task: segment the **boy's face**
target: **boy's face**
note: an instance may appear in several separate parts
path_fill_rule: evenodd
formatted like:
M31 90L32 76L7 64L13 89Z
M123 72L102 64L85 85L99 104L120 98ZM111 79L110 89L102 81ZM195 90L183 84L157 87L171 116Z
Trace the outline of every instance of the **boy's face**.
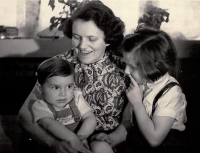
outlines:
M142 74L140 69L138 68L137 67L134 61L134 55L132 52L131 54L126 52L123 52L123 56L125 63L126 61L126 66L125 73L132 76L138 84L143 84L147 82L143 75Z
M42 85L40 89L43 96L44 100L50 104L51 104L59 108L61 108L63 107L71 101L74 97L74 75L70 75L66 77L59 76L55 76L48 78L44 84Z

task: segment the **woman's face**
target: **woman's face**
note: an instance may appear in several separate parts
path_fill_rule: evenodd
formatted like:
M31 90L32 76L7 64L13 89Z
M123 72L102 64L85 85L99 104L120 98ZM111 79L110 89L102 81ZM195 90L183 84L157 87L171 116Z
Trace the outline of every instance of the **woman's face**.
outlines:
M85 21L78 19L73 22L72 29L72 44L76 51L79 59L82 63L87 64L93 63L99 60L104 56L105 50L107 45L104 40L105 39L104 32L99 29L93 21Z

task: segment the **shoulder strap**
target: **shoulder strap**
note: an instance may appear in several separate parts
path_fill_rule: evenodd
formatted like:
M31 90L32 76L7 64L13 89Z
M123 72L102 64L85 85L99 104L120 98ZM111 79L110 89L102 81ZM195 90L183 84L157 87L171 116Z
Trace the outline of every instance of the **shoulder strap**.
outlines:
M178 85L176 86L181 86L176 82L171 82L169 83L161 89L159 93L155 96L153 103L152 110L152 115L154 113L155 109L155 105L158 100L163 94L164 93L170 90L173 86Z
M58 117L65 115L63 116L67 116L71 114L74 116L74 120L77 122L81 120L80 113L75 103L74 99L72 99L72 100L69 104L70 106L69 111L56 111L54 107L51 105L47 103L48 108L51 110L55 118L60 118Z
M56 111L54 107L48 103L46 102L47 105L49 109L50 109L54 116L54 118L57 118Z
M72 111L73 112L74 120L77 122L81 120L80 113L77 106L76 106L74 98L73 98L71 102L69 104Z

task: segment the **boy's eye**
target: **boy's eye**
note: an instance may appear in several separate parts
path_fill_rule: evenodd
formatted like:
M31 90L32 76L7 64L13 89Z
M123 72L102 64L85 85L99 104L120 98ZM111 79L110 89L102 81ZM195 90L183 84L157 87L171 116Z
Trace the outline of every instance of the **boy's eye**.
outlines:
M74 87L74 85L69 85L68 84L67 89L70 89Z
M60 88L57 86L52 86L51 88L56 90Z

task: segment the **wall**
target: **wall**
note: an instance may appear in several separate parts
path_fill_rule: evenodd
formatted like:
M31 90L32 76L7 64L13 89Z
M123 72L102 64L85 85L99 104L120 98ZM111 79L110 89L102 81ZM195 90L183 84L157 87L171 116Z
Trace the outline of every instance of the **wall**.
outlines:
M200 15L200 0L158 0L154 1L154 0L150 1L144 0L100 0L105 4L113 10L115 14L121 18L125 22L126 28L126 34L133 32L133 31L137 25L137 21L142 14L143 14L143 10L141 9L145 6L147 2L150 2L156 6L166 10L170 13L169 22L162 24L161 28L171 34L173 38L178 38L194 40L200 40L200 29L199 31L200 23L199 17ZM62 10L62 5L56 0L55 3L56 8L52 11L48 4L49 0L0 0L0 25L13 26L17 26L20 32L19 36L30 35L34 35L32 32L34 31L36 35L36 33L50 26L50 22L49 21L52 16L59 16L59 10Z
M51 57L57 54L62 53L72 48L71 41L71 40L66 37L61 37L61 38L53 40L53 38L47 39L6 39L0 40L0 57Z

